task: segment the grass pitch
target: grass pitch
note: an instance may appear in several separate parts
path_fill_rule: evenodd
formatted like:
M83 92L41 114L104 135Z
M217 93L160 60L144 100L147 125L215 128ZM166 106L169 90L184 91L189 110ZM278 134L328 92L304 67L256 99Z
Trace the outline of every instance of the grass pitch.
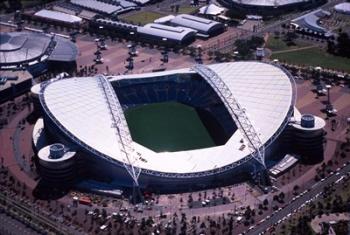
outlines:
M127 21L135 24L139 24L144 25L148 23L153 23L154 21L155 20L161 17L166 16L164 15L156 12L146 11L142 11L138 12L134 13L136 14L132 14L124 17L120 17Z
M157 152L162 152L166 151L170 152L194 149L216 146L210 135L200 119L195 109L189 106L173 102L150 104L134 108L128 109L125 113L126 118L133 140L138 143Z
M334 69L339 71L343 71L350 72L350 59L348 58L336 56L329 54L325 51L321 49L317 48L309 48L309 49L287 52L272 54L272 59L278 59L281 61L285 61L292 64L312 66L320 66L323 68Z

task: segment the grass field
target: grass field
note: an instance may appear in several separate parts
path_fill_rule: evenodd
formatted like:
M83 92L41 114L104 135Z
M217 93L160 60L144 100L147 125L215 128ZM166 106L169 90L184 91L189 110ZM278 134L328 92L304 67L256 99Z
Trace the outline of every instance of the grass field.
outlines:
M196 111L191 107L179 103L171 102L163 103L151 104L129 109L125 113L126 118L133 140L140 144L157 152L162 152L166 151L170 152L209 147L215 146L214 142L207 130L201 121Z
M198 7L188 6L180 6L178 13L179 14L191 14L198 10Z
M159 18L165 16L165 15L159 13L147 11L141 11L134 14L123 17L121 18L129 22L131 22L135 24L139 24L144 25L148 23L150 23Z
M313 45L311 43L303 42L296 40L296 45L290 46L287 45L286 42L279 38L275 38L274 36L269 36L269 37L266 43L266 47L270 49L272 51L281 51L286 50L299 48L309 46Z
M329 54L323 50L318 48L309 48L309 49L287 52L278 53L276 54L272 53L272 59L279 59L280 61L284 61L291 64L311 66L320 66L324 68L332 69L342 71L350 72L350 59Z

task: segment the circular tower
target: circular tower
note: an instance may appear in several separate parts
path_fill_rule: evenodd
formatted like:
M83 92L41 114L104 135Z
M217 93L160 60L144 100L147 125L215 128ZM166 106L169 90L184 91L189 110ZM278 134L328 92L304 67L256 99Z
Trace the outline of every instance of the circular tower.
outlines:
M76 152L68 150L63 144L59 143L54 143L56 144L49 145L41 149L38 154L39 162L38 160L39 166L39 172L43 180L50 183L59 184L67 184L74 182L76 176L75 163L75 158Z
M303 160L306 162L313 162L323 158L323 148L324 132L325 122L322 118L309 114L304 114L300 116L300 121L296 120L292 125L293 129L293 137L295 145L293 146L296 152L301 155Z

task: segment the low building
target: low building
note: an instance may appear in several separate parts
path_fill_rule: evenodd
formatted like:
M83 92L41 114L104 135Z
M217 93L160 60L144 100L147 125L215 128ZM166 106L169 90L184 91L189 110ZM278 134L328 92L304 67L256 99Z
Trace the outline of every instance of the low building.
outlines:
M58 70L56 69L61 69L68 71L72 70L76 68L76 58L78 54L78 50L75 44L68 39L63 37L43 33L21 32L10 32L8 33L0 33L1 40L0 43L0 69L13 71L16 70L27 70L35 77L45 72L49 69Z
M34 16L50 21L56 21L68 24L77 25L81 24L82 23L82 19L80 17L73 15L57 11L42 9L34 14Z
M316 35L328 37L332 35L332 33L327 29L321 25L320 24L320 20L323 18L328 17L332 14L329 12L321 9L317 9L319 10L316 10L296 18L291 21L291 25L295 26L297 30L300 30L309 33L313 33Z
M168 22L172 25L189 28L197 31L199 35L208 36L214 36L219 34L223 32L225 28L224 24L221 23L216 21L204 18L186 14L181 14L176 16Z
M334 8L336 12L344 14L350 15L350 4L349 2L345 2L343 3L337 4Z
M4 71L0 70L0 102L3 102L14 98L19 95L29 91L32 85L32 75L27 71Z
M165 25L153 23L149 23L142 27L138 27L137 29L137 33L144 37L144 40L149 41L153 41L164 40L168 44L185 45L190 43L194 41L197 31L188 28L182 27L176 27Z
M224 13L225 9L225 8L220 7L214 4L211 4L204 6L199 9L199 13L205 15L216 16L221 14Z
M322 4L326 2L326 0L219 0L219 3L226 7L245 14L249 14L269 16L285 14L286 12L298 10L305 10Z

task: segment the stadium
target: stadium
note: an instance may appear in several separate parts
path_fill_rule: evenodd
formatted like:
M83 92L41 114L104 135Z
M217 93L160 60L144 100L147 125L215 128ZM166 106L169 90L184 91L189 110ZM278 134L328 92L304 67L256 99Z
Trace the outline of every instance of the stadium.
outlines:
M46 71L50 68L54 70L59 68L63 68L67 71L76 67L76 59L78 52L77 47L67 39L57 36L42 33L24 32L10 32L8 33L0 33L0 70L28 70L34 77Z
M276 65L258 62L235 62L209 65L199 65L189 68L145 74L113 76L78 77L66 79L56 79L43 83L38 93L44 120L45 132L49 133L53 140L64 144L67 151L76 151L80 169L84 168L89 177L108 184L112 187L118 188L138 185L143 189L153 192L185 191L231 184L251 178L253 173L272 166L285 154L281 139L282 134L287 127L294 113L295 97L294 81L288 73Z
M305 9L317 6L322 4L326 2L326 0L220 0L218 1L226 7L234 9L239 10L248 14L269 15L278 14L282 14L289 11Z

